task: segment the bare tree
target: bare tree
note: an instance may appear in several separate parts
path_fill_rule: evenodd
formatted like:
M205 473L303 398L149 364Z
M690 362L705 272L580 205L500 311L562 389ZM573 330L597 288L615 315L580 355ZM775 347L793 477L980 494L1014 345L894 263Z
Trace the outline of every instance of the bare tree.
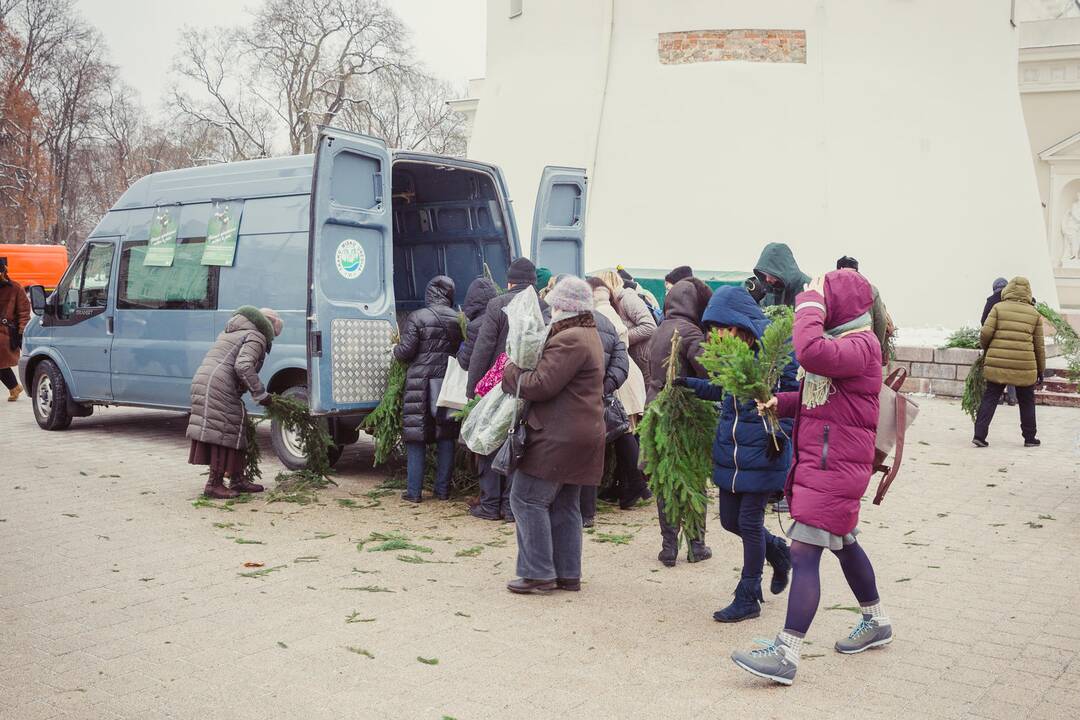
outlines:
M350 103L340 117L340 124L345 128L382 138L392 147L462 157L466 152L467 138L464 117L450 108L447 102L459 95L451 84L417 71L386 73L364 79L362 88L353 91L362 101Z
M205 31L185 28L181 35L181 50L174 64L175 72L190 81L191 91L175 87L171 93L179 113L210 131L218 131L226 147L222 161L267 157L272 154L273 115L252 85L252 74L257 71L251 64L251 55L243 56L243 43L239 32L221 28Z

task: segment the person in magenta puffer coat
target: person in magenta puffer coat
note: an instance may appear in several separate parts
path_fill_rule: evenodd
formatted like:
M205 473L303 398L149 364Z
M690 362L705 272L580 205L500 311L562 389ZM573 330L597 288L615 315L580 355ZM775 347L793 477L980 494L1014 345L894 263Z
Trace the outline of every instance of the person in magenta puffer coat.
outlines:
M731 655L736 664L750 672L787 685L793 681L803 640L815 614L820 600L819 562L826 547L837 556L846 579L861 607L863 618L849 635L835 644L836 651L851 655L892 641L891 623L881 608L873 567L856 538L860 501L872 476L881 383L881 346L872 329L873 290L864 277L846 268L817 279L796 300L794 335L795 353L803 374L799 392L780 393L761 408L776 407L780 417L794 417L794 456L785 491L794 521L788 530L793 571L785 627L773 643L760 649Z

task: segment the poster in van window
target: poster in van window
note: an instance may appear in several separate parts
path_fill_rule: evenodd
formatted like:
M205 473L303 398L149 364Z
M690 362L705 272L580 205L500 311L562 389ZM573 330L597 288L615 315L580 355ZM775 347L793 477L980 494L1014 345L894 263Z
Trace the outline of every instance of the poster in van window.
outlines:
M208 222L206 240L202 258L202 265L232 266L234 261L239 227L243 206L243 201L217 201L212 205Z
M155 208L149 235L148 248L143 264L149 266L170 267L173 262L178 234L179 222L179 207L162 207Z

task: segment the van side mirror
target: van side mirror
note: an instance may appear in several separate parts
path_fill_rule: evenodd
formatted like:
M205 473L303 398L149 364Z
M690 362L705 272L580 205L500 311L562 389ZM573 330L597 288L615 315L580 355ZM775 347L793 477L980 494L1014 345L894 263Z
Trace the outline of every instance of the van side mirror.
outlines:
M47 298L44 287L40 285L35 285L28 288L29 297L32 310L36 315L40 316L44 314L47 303Z

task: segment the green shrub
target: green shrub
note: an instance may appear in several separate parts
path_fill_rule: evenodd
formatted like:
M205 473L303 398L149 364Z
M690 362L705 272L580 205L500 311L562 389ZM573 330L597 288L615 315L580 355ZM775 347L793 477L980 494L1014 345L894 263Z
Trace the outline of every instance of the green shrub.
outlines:
M958 330L954 331L948 338L944 347L949 348L976 349L981 349L980 338L980 330L975 328L967 327L963 327Z

